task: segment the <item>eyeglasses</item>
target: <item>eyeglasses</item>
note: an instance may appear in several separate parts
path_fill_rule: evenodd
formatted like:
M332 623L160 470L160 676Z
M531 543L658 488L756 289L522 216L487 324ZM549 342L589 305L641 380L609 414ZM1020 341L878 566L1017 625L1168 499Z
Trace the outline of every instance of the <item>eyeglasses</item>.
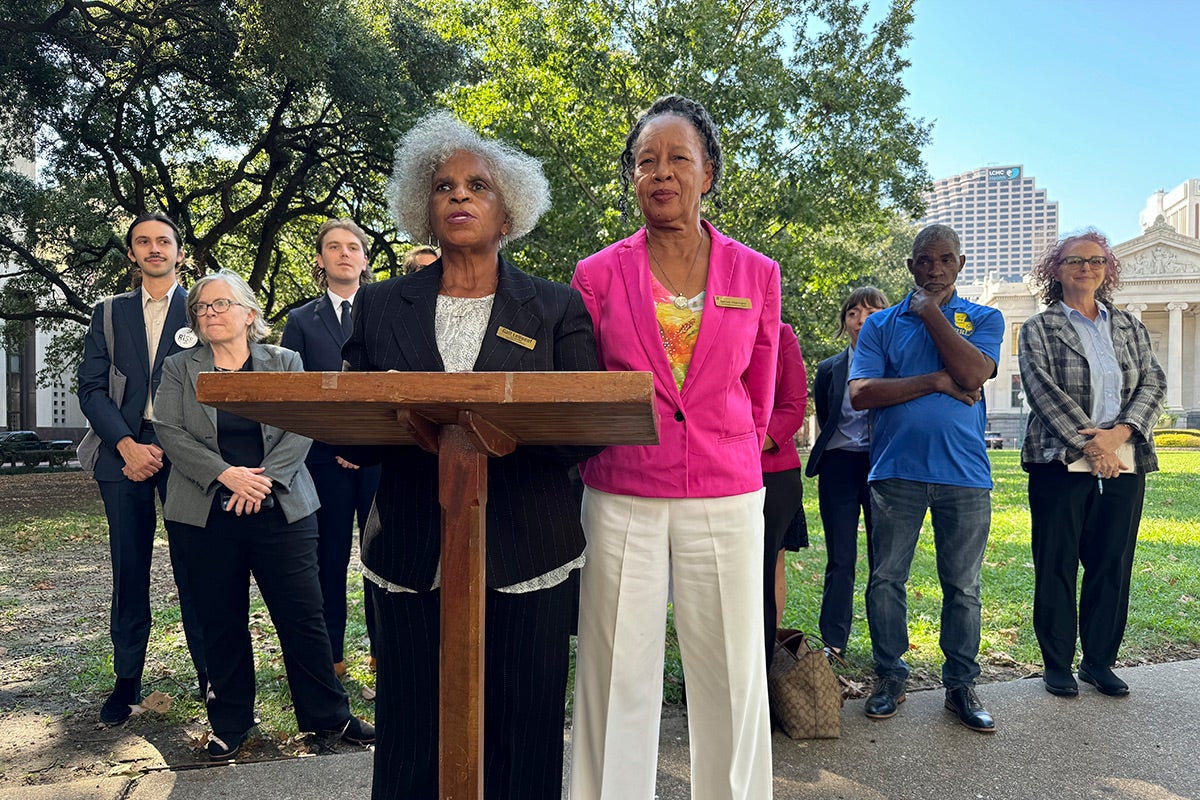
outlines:
M1076 256L1071 256L1060 259L1059 264L1071 267L1081 266L1085 264L1095 267L1101 268L1106 267L1108 263L1108 259L1103 256L1099 256L1088 258L1084 258Z
M198 302L192 305L192 311L198 317L207 315L210 308L217 314L223 314L233 306L242 304L226 298L219 298L210 303L202 302Z

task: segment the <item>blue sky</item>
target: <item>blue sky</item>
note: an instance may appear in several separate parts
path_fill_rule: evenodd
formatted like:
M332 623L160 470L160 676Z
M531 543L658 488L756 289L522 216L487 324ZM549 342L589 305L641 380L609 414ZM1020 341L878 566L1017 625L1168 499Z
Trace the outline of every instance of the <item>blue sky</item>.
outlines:
M935 123L924 160L934 180L986 165L1021 164L1059 206L1061 233L1095 225L1116 244L1141 234L1137 217L1156 188L1170 189L1200 173L1200 1L1178 0L1142 3L1126 0L916 0L912 39L905 53L913 65L903 74L912 114ZM883 0L871 0L872 11L885 8Z

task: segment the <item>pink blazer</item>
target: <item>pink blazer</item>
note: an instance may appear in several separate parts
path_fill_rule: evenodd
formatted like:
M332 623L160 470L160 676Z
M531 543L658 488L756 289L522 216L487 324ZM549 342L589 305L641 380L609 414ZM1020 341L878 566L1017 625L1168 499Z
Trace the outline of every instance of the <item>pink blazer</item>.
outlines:
M794 437L804 422L808 395L806 371L800 346L792 328L786 324L781 324L774 401L767 432L778 447L762 453L761 460L763 473L771 473L800 468L801 463Z
M713 242L698 340L682 390L677 390L663 346L653 304L645 229L579 262L571 285L579 290L592 317L601 367L611 371L648 371L653 374L660 435L658 446L611 446L580 466L585 485L609 493L651 497L717 497L741 494L762 488L761 450L773 404L780 320L780 271L777 263L723 235L704 222Z

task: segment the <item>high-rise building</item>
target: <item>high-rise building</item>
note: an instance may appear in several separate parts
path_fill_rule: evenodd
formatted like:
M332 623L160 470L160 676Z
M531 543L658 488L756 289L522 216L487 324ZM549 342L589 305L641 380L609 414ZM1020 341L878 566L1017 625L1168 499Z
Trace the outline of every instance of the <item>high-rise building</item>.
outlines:
M1155 222L1158 216L1162 215L1167 223L1179 234L1192 238L1200 238L1200 179L1189 179L1168 192L1160 189L1149 198L1146 207L1138 217L1143 232L1149 229Z
M1026 175L1022 165L981 168L935 181L933 190L925 196L927 211L920 224L942 223L951 226L960 236L966 263L959 279L959 285L972 284L991 274L1008 281L1020 280L1050 243L1058 239L1058 202L1047 202L1046 190L1036 188L1034 179Z

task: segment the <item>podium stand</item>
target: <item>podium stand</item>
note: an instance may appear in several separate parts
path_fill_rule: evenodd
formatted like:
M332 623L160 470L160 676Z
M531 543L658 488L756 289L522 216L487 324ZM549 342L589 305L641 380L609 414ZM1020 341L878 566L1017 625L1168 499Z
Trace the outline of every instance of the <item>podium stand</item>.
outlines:
M441 799L482 800L483 695L487 457L510 454L518 445L611 445L656 444L658 440L652 375L644 372L386 373L211 373L199 375L196 394L201 403L334 445L417 445L439 456L439 502L442 508L439 786Z

